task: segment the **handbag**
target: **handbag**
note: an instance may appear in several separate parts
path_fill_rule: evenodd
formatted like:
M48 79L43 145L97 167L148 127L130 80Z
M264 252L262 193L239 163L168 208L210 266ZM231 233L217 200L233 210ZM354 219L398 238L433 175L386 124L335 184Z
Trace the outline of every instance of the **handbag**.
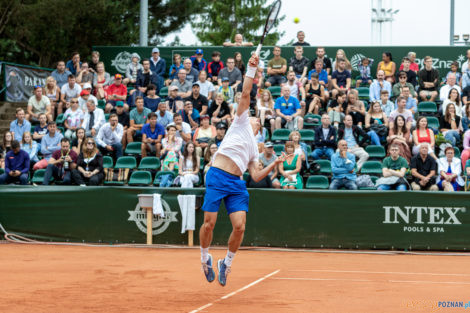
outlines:
M370 130L374 131L378 136L383 137L387 136L388 132L388 128L386 125L382 124L371 124L370 126Z

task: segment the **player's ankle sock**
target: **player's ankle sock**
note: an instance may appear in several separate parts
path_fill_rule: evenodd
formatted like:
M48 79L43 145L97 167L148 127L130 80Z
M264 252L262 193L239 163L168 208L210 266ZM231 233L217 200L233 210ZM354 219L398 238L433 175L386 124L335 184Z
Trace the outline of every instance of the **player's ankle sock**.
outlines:
M227 251L227 254L224 260L225 265L228 265L226 266L231 267L232 262L235 255L235 253L233 252Z
M206 263L209 258L209 248L204 248L200 247L201 253L201 259L202 263Z

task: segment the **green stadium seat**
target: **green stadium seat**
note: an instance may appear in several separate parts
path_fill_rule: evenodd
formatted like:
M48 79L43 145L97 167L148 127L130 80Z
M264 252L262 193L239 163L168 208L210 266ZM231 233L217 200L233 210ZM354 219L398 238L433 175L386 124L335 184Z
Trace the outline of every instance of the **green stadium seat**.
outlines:
M320 115L308 113L308 114L305 115L304 120L304 128L314 128L320 125L321 125L321 117Z
M110 113L105 113L105 119L107 123L109 120Z
M275 129L271 137L271 140L275 142L283 141L287 141L289 140L289 136L291 131L289 129L285 129L281 128L281 129Z
M454 157L459 158L461 157L461 152L459 148L458 147L454 147Z
M418 113L436 113L438 112L436 102L424 101L419 103L418 104Z
M57 125L63 125L66 119L66 118L65 114L59 114L56 119L55 121Z
M282 155L280 154L284 151L285 145L283 144L274 144L274 148L273 146L274 151L277 156Z
M366 161L363 165L361 169L361 174L379 175L380 177L382 174L382 163L379 161Z
M358 91L359 99L361 100L369 100L369 88L367 87L359 87L355 89Z
M168 87L165 86L161 88L159 92L159 96L162 98L166 98L168 95Z
M118 159L114 168L117 169L123 168L134 169L136 168L137 164L135 157L131 156L125 156L118 158Z
M440 124L439 119L433 116L426 116L426 118L428 122L428 127L431 128L438 130L440 129Z
M320 170L319 173L324 174L331 175L332 171L331 166L331 161L329 160L323 159L315 160L315 162L320 166Z
M327 177L323 175L311 175L313 176L309 176L306 183L306 189L328 189L329 187L329 182Z
M152 182L152 176L150 172L148 171L134 171L131 175L130 179L129 180L128 185L133 186L147 186L151 184Z
M57 128L62 135L66 134L65 133L65 128L61 126L57 126Z
M4 174L5 172L6 171L2 168L0 168L0 175Z
M249 172L244 172L243 175L243 180L246 182L248 178L249 174L250 176Z
M386 155L385 148L382 146L370 145L366 147L365 151L369 154L369 158L372 159L378 159L382 160Z
M44 169L39 169L34 172L33 177L31 180L32 183L37 184L42 184L43 182L46 170ZM53 178L51 176L50 182L54 181L53 180Z
M281 87L279 86L270 86L272 87L268 87L268 89L270 92L273 98L280 97L281 93Z
M128 155L140 156L141 154L141 142L132 142L127 145L125 150L125 154Z
M114 163L112 157L108 156L103 156L103 168L113 168Z
M159 186L161 181L161 177L168 174L171 175L173 180L177 177L176 176L175 172L171 171L158 171L156 175L154 180L153 183L154 186Z
M309 129L301 129L303 130L299 130L299 132L301 136L301 141L306 141L311 142L315 140L315 132L313 130Z
M97 107L103 110L104 110L106 105L106 101L103 99L99 100L98 101L98 105Z
M142 169L157 170L160 168L160 159L156 157L144 157L140 162L138 169Z

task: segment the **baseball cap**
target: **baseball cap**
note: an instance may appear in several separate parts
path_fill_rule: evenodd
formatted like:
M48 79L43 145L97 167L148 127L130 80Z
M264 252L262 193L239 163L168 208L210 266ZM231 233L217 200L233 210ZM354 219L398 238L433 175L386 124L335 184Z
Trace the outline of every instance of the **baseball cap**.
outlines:
M84 91L83 89L80 93L80 96L88 95L91 93L89 91L84 89Z
M201 49L196 49L196 52L194 53L199 54L203 54L203 50Z
M173 85L174 86L170 86L169 89L170 91L174 90L178 90L179 88L177 86Z
M122 79L122 75L120 74L115 74L114 77L114 79Z
M90 83L84 83L83 88L84 89L91 89L92 87Z
M200 117L201 121L203 119L210 119L209 115L201 115Z
M197 82L195 82L191 85L194 87L195 86L199 86L200 88L200 84Z
M117 107L123 107L124 105L123 101L117 101L116 104Z
M272 142L270 141L269 141L265 143L264 146L266 148L272 148L274 146Z
M160 53L159 48L156 47L152 49L152 53L159 53L159 51Z
M227 124L223 122L219 122L218 124L217 122L216 129L227 129Z
M222 80L222 82L229 81L229 78L227 77L223 77Z

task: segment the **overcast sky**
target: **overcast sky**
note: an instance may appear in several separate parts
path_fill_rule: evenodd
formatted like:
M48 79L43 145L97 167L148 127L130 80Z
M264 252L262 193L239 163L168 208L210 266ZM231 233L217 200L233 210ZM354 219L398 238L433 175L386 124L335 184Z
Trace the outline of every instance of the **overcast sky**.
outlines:
M280 14L287 16L278 28L286 32L279 44L286 44L294 38L298 30L304 30L306 34L306 41L312 45L339 46L362 46L379 45L372 41L371 30L371 16L372 0L329 0L325 1L303 0L283 0ZM450 28L450 0L383 0L383 8L388 9L399 10L392 25L392 33L384 27L382 33L382 45L410 46L423 45L448 45ZM455 0L455 34L470 34L470 24L468 12L470 12L470 0ZM178 34L183 44L192 45L199 43L189 24ZM170 43L176 34L172 34L165 39L165 43ZM296 16L300 21L297 25L293 21Z

